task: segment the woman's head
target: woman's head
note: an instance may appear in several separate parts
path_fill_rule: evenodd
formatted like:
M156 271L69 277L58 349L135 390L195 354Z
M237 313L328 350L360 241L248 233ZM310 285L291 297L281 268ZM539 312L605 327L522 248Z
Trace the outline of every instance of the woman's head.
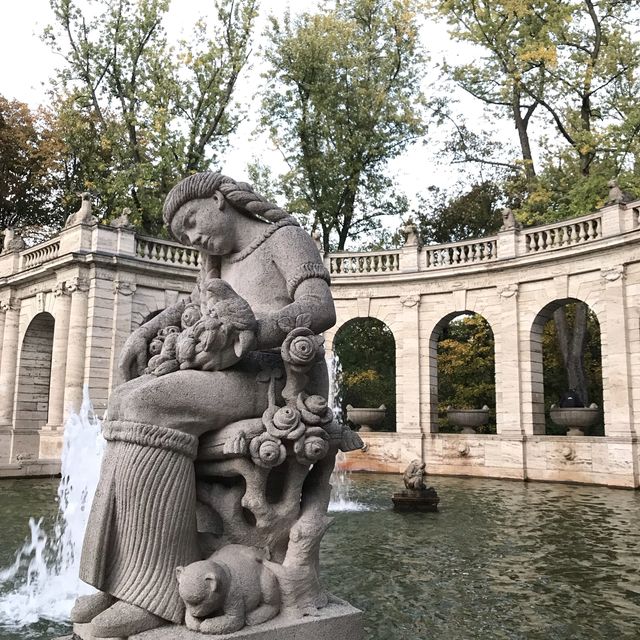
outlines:
M289 214L264 198L254 191L248 183L238 182L221 174L208 171L192 175L179 182L168 194L163 209L163 217L172 234L184 242L185 237L180 237L187 206L193 202L212 199L211 203L204 204L200 209L206 209L206 215L215 216L224 209L227 202L236 211L249 217L269 223L274 223L284 219L294 220Z

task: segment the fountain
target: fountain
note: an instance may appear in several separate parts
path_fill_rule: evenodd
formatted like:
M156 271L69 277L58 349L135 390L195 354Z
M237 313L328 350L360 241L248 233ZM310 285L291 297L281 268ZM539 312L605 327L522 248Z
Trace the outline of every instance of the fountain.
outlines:
M352 491L353 485L349 471L345 467L346 455L342 452L338 452L333 472L330 481L332 488L328 511L333 512L356 511L366 510L366 506L352 497ZM342 411L341 380L342 369L338 355L334 353L328 353L326 357L329 376L329 392L328 401L336 420L342 422Z
M78 594L92 593L93 589L78 579L78 567L89 507L97 484L104 442L100 435L100 423L95 415L85 387L83 402L79 414L71 414L65 425L61 475L58 491L59 513L51 534L44 530L42 520L29 519L30 537L18 552L12 566L0 572L0 589L10 587L0 592L0 626L17 627L33 624L42 619L67 623L72 605Z

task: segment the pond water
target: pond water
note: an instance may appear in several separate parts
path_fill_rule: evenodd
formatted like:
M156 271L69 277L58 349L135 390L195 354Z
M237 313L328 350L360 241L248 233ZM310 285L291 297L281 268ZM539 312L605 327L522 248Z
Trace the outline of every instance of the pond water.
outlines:
M390 494L401 487L399 476L353 474L351 498L361 504L361 510L334 512L335 522L323 541L323 578L334 593L364 610L367 640L569 640L638 639L640 626L640 493L606 488L459 478L430 477L441 498L439 514L402 514L391 511ZM8 566L28 535L28 516L39 516L52 523L56 513L56 480L0 480L0 567ZM65 623L44 621L21 629L0 628L2 640L47 639L67 631ZM11 585L0 586L1 596Z

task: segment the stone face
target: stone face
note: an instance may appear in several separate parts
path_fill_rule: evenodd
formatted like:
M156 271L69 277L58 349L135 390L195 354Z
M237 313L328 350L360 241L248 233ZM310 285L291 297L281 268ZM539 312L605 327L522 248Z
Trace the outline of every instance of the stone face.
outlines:
M189 638L192 631L213 636L270 637L328 637L346 627L357 637L358 617L353 611L322 615L331 600L319 581L319 545L331 521L326 514L331 488L329 482L337 452L362 447L359 437L334 419L327 402L327 376L322 333L336 319L327 274L313 241L289 215L251 191L249 187L212 172L187 177L170 192L163 213L172 234L200 251L200 278L190 298L178 300L134 331L124 345L119 364L124 383L112 390L102 431L107 444L83 546L79 577L99 590L96 595L78 599L71 618L83 626L81 637ZM168 624L187 626L190 632L173 627L161 632ZM268 625L279 613L281 622L275 627Z

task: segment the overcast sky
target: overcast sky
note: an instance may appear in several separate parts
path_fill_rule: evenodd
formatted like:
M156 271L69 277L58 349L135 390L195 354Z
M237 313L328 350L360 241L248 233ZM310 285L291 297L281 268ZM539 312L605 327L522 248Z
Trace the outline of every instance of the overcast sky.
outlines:
M40 36L47 25L54 21L48 0L0 0L2 10L0 22L0 95L26 102L34 107L46 101L46 90L48 82L60 60L41 40ZM452 185L458 176L456 170L436 163L437 132L431 130L429 138L434 141L426 146L420 142L390 164L389 170L409 197L433 184ZM264 138L254 139L255 121L250 120L242 125L232 141L233 146L221 170L237 179L247 179L246 164L255 155L277 168L281 160ZM188 35L189 26L200 16L213 16L213 0L173 0L167 28L172 39ZM446 55L449 59L460 54L460 45L451 48L445 27L427 24L422 33L424 43L434 62ZM258 32L263 31L267 13L281 15L290 4L297 11L312 8L317 4L314 0L262 0ZM244 87L255 87L255 81L248 81L246 76ZM88 4L81 0L80 5Z

